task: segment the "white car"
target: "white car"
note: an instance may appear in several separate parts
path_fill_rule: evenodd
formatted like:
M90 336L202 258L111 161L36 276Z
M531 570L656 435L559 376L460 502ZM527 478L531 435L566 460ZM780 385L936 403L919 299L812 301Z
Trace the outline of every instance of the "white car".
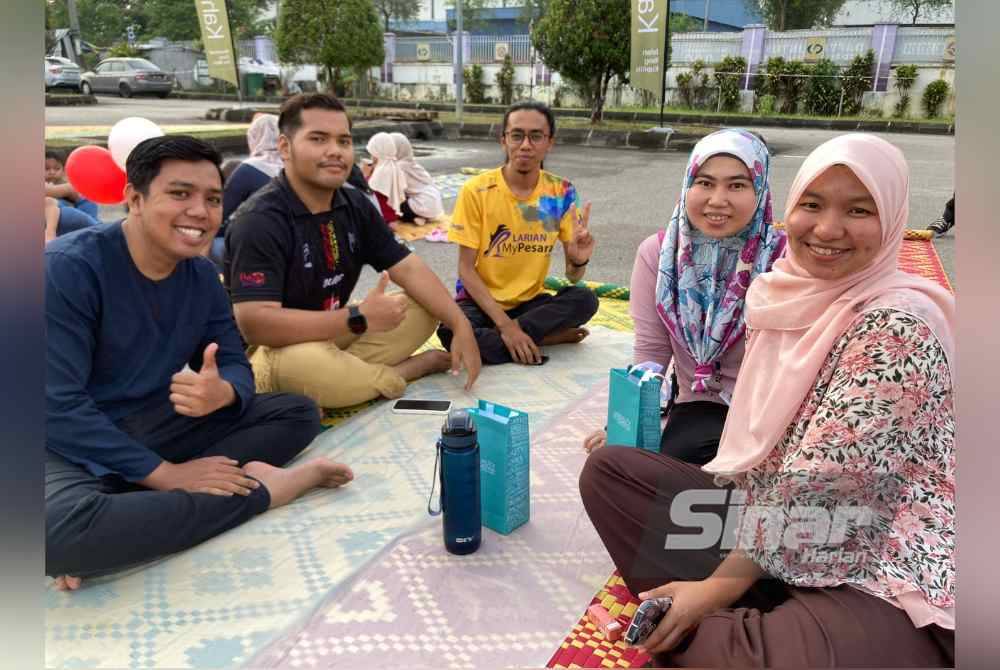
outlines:
M71 88L79 93L81 85L81 70L74 62L67 58L55 56L45 56L44 61L44 78L46 91L55 88Z

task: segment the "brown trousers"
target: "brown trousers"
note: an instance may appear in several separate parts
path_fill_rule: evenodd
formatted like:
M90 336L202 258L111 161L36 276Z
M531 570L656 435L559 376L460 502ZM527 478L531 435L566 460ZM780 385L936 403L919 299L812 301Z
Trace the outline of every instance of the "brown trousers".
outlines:
M655 659L657 666L717 668L824 667L945 667L954 666L954 632L933 625L916 629L905 611L850 586L831 588L802 588L763 578L732 606L709 615L676 649ZM696 466L663 455L633 448L611 446L592 452L579 478L581 496L589 516L631 592L636 594L673 581L704 579L711 574L723 559L717 544L709 549L664 549L667 534L697 534L698 529L673 524L668 511L676 494L691 489L717 489L711 477ZM696 506L692 511L724 513L725 504Z

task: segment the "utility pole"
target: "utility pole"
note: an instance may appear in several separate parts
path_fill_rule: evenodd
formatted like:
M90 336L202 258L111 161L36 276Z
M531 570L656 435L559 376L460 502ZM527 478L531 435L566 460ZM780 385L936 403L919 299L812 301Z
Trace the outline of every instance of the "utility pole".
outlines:
M710 1L711 0L705 0L704 12L703 23L703 31L707 32L709 28Z
M70 34L73 45L73 53L71 56L73 61L80 65L81 40L81 36L78 15L76 4L76 0L67 0L67 8L70 25Z
M455 82L456 92L456 109L457 123L461 126L463 119L463 98L464 94L463 31L462 0L456 0L456 23L457 33L455 45L457 50L456 59L457 69Z

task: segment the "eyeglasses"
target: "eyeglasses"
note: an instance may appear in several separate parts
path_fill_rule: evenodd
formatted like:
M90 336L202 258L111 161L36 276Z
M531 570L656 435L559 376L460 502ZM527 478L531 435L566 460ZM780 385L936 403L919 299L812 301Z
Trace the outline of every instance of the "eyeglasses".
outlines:
M505 134L509 141L517 145L520 145L527 138L530 144L535 145L543 141L548 138L547 134L540 131L533 131L527 134L519 130L515 130L511 131L507 131Z

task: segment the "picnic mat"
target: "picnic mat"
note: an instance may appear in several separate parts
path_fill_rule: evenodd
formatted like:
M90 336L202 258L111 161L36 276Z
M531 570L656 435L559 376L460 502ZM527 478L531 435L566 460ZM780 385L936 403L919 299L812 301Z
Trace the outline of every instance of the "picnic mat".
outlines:
M44 594L47 613L46 666L53 668L226 668L241 665L305 619L311 621L330 593L344 593L343 586L398 540L429 528L426 508L441 417L393 414L384 401L320 435L300 459L323 455L351 464L357 479L343 489L314 491L284 508L272 510L231 531L180 554L123 574L86 581L80 591L66 594L47 588ZM529 413L535 434L589 396L590 389L606 378L608 366L626 363L631 357L631 335L597 327L584 343L549 348L550 363L530 371L530 387L525 387L525 369L515 365L486 367L476 386L477 397L510 403ZM575 606L601 584L611 567L594 546L569 590L550 595L559 613L540 632L498 641L497 646L532 646L535 666L545 662L552 645L577 618ZM579 471L584 422L574 420L573 451L561 475L539 470L535 513L542 519L545 494L577 498L574 472ZM383 597L377 589L362 586L325 611L322 619L345 617L359 626L387 614L382 602L392 603L393 590ZM462 391L463 378L437 374L412 384L407 395L450 398L459 406L471 406L476 399ZM511 544L499 544L488 533L482 559L491 551L516 551L522 538L515 535ZM408 609L391 613L398 628L414 613ZM554 546L545 561L563 564L562 547ZM464 607L456 597L446 604L457 617ZM578 514L580 506L563 502L551 506ZM595 415L587 429L599 426L603 417ZM363 656L354 656L356 664L371 665ZM393 646L391 665L402 656ZM400 576L392 578L393 588L404 583ZM496 593L511 596L499 582Z
M903 243L899 256L898 265L900 269L936 281L954 293L954 289L944 269L936 249L930 239L906 238Z
M608 361L628 362L632 337L598 328L571 356L576 368L572 380L550 368L558 355L571 353L551 348L552 361L519 377L538 377L505 401L530 415L531 519L506 537L484 528L481 548L468 556L454 556L444 550L440 517L428 520L421 531L401 539L348 582L336 588L314 615L247 664L251 668L339 668L343 667L468 668L541 667L551 655L552 646L579 617L579 605L604 584L613 566L580 502L577 480L587 454L581 449L585 436L605 423ZM565 400L557 412L548 414L537 404L535 388L552 384L562 386ZM600 357L596 364L581 365L581 355L590 342L586 355Z

